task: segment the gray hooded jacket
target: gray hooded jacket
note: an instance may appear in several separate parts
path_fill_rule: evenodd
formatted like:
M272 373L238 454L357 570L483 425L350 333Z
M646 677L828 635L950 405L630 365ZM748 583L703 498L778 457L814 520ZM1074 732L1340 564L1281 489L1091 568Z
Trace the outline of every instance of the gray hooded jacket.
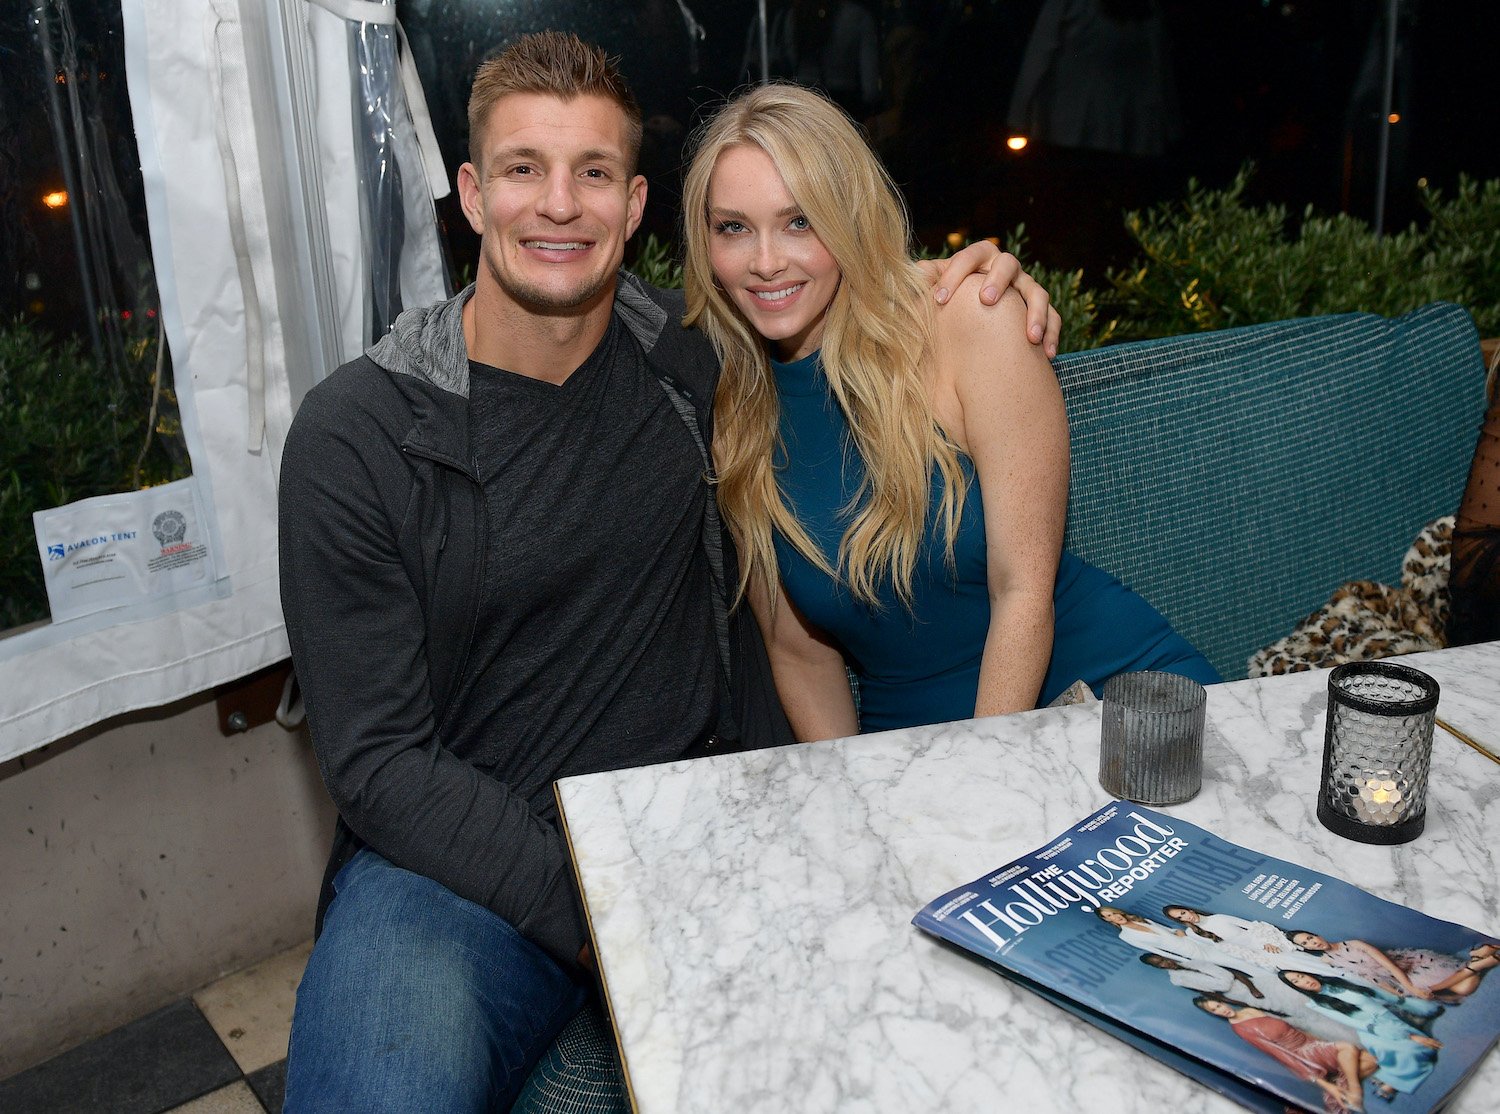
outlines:
M283 609L320 769L340 816L319 908L319 925L337 873L362 845L492 910L562 963L573 964L585 939L561 837L506 785L445 743L444 725L468 663L487 527L485 500L468 443L469 367L460 314L473 288L438 306L404 312L386 337L309 392L291 428L284 451L280 487L280 568ZM714 745L726 750L785 744L793 739L775 696L761 635L747 610L728 606L738 574L733 549L709 497L701 539L713 574L721 686L721 717ZM681 295L657 290L622 272L614 309L644 350L647 363L703 454L705 483L713 473L707 449L718 364L702 334L681 327Z

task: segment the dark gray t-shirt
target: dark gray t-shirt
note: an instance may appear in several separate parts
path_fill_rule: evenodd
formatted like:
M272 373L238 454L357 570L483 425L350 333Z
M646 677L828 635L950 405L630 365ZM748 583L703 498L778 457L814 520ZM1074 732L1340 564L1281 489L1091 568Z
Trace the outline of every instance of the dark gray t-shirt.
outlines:
M525 796L536 815L552 823L557 817L551 782L561 776L676 759L714 731L717 709L717 667L708 566L699 540L708 493L700 453L630 334L615 317L596 351L560 386L471 362L471 444L487 503L490 528L476 633L448 745Z

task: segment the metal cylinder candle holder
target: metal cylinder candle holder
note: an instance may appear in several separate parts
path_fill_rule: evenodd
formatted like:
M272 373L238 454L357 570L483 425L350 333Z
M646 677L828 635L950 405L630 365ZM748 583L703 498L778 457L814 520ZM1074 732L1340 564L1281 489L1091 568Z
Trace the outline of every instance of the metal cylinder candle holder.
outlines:
M1104 684L1099 782L1103 788L1115 796L1150 806L1180 803L1196 795L1201 786L1206 693L1202 685L1186 677L1155 671L1142 671L1117 675Z
M1334 668L1329 678L1324 753L1317 812L1320 823L1340 836L1365 843L1400 844L1416 838L1424 828L1433 731L1440 690L1435 679L1413 668L1383 661L1350 663Z

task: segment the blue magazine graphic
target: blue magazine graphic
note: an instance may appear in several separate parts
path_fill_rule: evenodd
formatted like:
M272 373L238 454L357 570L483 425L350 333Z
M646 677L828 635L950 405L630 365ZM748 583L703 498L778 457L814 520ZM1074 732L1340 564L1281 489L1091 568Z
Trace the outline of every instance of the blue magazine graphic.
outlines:
M1192 824L1127 802L1114 802L1036 851L932 901L912 919L917 927L984 960L1024 986L1248 1107L1275 1112L1286 1104L1317 1111L1367 1110L1414 1114L1440 1109L1500 1036L1500 959L1500 943L1489 935L1385 901L1341 880L1241 847Z

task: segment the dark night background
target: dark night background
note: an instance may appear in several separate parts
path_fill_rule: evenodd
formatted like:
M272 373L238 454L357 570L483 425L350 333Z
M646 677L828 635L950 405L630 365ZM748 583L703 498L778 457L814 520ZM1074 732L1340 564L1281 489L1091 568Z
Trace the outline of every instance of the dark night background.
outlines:
M877 22L886 80L879 98L851 107L879 135L879 148L908 198L920 240L935 249L955 230L971 237L1002 236L1024 221L1033 256L1048 264L1097 271L1130 258L1120 211L1183 195L1188 178L1222 187L1247 160L1257 165L1249 198L1373 218L1380 89L1358 82L1373 42L1379 48L1384 2L1345 0L1269 3L1258 0L1159 0L1181 115L1181 137L1159 156L1145 157L1032 145L1018 154L1006 148L1006 113L1013 83L1042 0L884 0L863 5ZM551 26L572 29L619 55L651 121L642 166L653 184L645 230L674 240L682 141L704 112L746 79L743 63L754 0L686 0L707 36L693 47L677 0L401 0L397 9L411 40L450 173L465 158L464 106L472 71L484 54L519 34ZM1419 218L1418 181L1450 191L1459 176L1500 177L1500 112L1496 112L1492 51L1500 24L1494 8L1404 0L1398 25L1400 40L1385 226L1389 231ZM83 332L77 263L67 208L48 209L41 198L64 185L47 109L49 83L30 16L36 0L0 0L0 314L36 317L54 331ZM76 31L80 102L97 125L94 145L113 170L124 206L110 223L119 259L134 258L146 235L144 208L124 80L121 20L116 0L66 0ZM439 205L456 267L472 265L475 245L451 198ZM897 123L890 92L900 81L906 90Z

